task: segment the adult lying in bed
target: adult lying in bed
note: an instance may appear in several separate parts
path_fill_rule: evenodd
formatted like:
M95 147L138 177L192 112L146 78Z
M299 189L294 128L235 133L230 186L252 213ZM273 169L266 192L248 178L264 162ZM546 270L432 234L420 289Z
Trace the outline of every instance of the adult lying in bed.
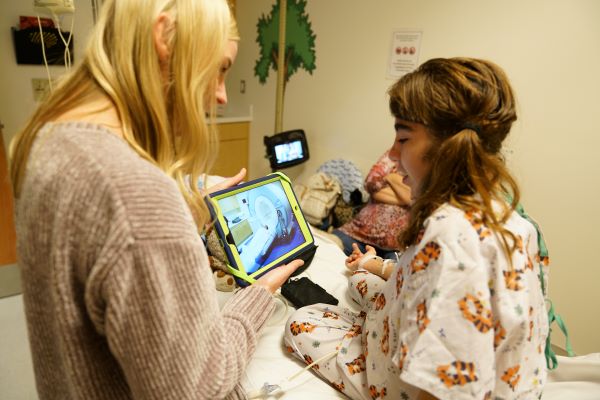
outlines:
M369 201L354 218L339 228L332 231L333 235L337 236L341 241L344 253L350 256L355 242L364 253L367 245L372 246L380 257L395 259L395 253L401 250L398 240L399 234L405 229L408 219L409 206L411 201L410 189L402 181L403 176L397 173L398 165L394 160L390 159L389 150L386 151L371 168L364 182L364 187L370 195Z
M548 329L543 290L538 274L538 261L545 261L538 250L539 231L515 211L520 191L500 156L501 145L517 117L512 89L503 71L491 62L474 59L432 59L398 81L390 90L390 107L395 119L396 138L389 155L397 160L414 197L409 224L399 239L406 249L396 265L376 257L371 249L364 254L358 250L348 258L347 265L356 271L350 279L350 294L363 310L359 313L336 306L316 305L299 309L286 323L285 342L291 351L308 363L332 352L336 355L313 368L319 376L353 399L400 398L404 399L437 398L447 399L540 398L547 376L544 350Z

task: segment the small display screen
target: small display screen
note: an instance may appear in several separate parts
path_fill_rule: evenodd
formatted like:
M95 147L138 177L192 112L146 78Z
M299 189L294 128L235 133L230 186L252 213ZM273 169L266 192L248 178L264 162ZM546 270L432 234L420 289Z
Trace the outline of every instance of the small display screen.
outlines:
M235 245L247 274L250 274L272 263L280 257L289 253L307 241L306 240L286 195L283 187L279 181L273 181L226 197L216 198ZM297 146L301 149L299 141Z
M276 159L278 164L296 160L304 158L302 143L299 139L291 142L279 144L274 147Z

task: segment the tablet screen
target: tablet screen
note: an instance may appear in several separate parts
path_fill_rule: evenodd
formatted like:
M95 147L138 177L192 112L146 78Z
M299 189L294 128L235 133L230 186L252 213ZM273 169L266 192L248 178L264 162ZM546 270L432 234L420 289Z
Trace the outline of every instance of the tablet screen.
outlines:
M223 197L219 196L215 198L230 232L236 249L247 274L250 274L276 261L307 241L305 237L280 181L277 180Z

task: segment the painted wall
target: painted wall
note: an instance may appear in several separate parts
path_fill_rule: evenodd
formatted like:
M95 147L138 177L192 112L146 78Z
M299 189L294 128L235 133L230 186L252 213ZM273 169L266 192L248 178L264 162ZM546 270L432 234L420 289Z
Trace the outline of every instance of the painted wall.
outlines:
M46 79L47 75L43 65L17 65L13 45L11 27L17 27L21 15L36 16L33 6L34 0L21 0L17 1L0 1L0 48L2 52L0 59L0 79L2 90L2 96L0 96L0 121L5 125L4 132L4 138L8 150L8 144L10 140L24 124L31 113L35 110L36 104L34 100L31 80L35 78ZM74 47L74 57L75 63L80 61L88 34L93 24L91 0L75 0L75 19L73 43ZM64 66L50 66L52 78L58 78L65 72ZM67 31L71 22L70 17L66 16L61 27L63 31ZM41 18L47 15L40 14Z
M504 68L511 79L519 101L519 118L508 142L507 159L522 188L526 208L542 226L550 248L551 264L550 296L569 326L575 350L580 354L600 350L600 312L595 308L600 302L600 269L595 264L596 228L600 223L597 206L600 195L600 159L597 155L600 139L600 5L597 0L532 0L524 2L517 0L493 1L467 0L437 1L380 0L376 2L356 0L308 0L307 11L316 34L317 68L312 76L301 70L289 81L286 94L284 129L304 128L308 136L311 154L310 162L285 171L295 179L304 179L326 160L340 157L355 161L364 173L393 140L393 121L388 112L386 90L393 82L385 78L392 32L405 29L423 31L421 61L436 57L468 56L492 59ZM250 169L255 177L269 172L268 162L264 158L263 136L274 133L275 72L265 85L260 85L252 70L260 51L256 42L256 23L260 15L269 13L274 0L238 1L237 12L242 40L238 59L229 78L231 109L253 106L254 114L251 130ZM239 82L246 80L246 95L239 94ZM560 333L555 329L554 342L564 347Z

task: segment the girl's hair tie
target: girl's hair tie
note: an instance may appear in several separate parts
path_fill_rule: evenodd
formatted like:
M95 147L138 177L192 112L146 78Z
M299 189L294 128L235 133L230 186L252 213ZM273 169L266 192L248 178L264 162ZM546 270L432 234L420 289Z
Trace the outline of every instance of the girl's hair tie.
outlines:
M463 124L460 130L463 130L468 129L474 131L479 137L481 133L481 126L477 124L468 122L464 124Z

